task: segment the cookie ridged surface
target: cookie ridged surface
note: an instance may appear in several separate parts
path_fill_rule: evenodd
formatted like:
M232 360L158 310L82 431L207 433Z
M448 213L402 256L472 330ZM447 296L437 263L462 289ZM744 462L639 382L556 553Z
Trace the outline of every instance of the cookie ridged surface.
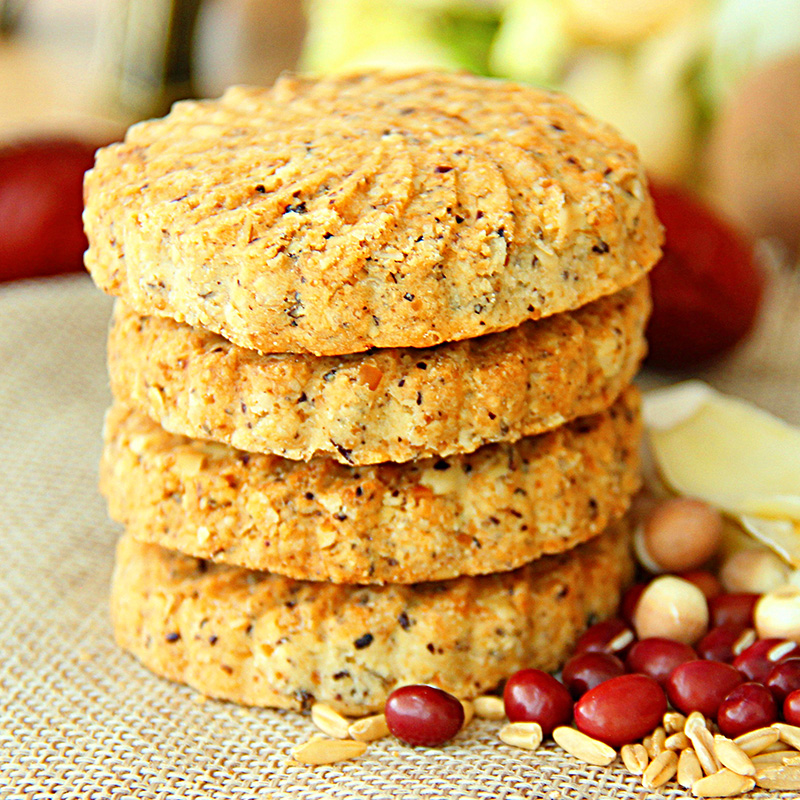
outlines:
M511 441L557 427L568 420L607 408L632 378L645 352L644 330L650 305L646 281L577 310L474 339L422 349L393 349L336 357L284 354L264 355L232 344L218 335L156 316L143 317L118 304L109 337L109 368L113 392L120 401L143 411L169 431L224 442L244 450L278 454L298 461L325 454L345 464L375 463L473 451L487 442Z
M424 584L359 587L311 583L205 562L124 536L119 543L112 595L112 613L117 641L157 674L192 686L207 695L248 704L298 709L320 700L345 713L358 714L381 710L390 691L403 684L430 683L466 699L484 693L521 667L557 670L588 623L612 614L633 571L626 522L566 554L546 557L510 573Z
M421 347L478 336L583 305L638 281L659 258L661 234L635 148L562 96L507 82L446 73L369 74L316 80L286 76L269 89L234 87L217 100L180 102L166 118L138 124L129 130L125 142L100 150L85 183L85 226L90 244L85 263L101 289L121 297L139 313L170 317L220 334L237 344L264 352L305 352L334 355L388 347Z
M192 555L304 579L351 583L407 583L510 570L544 554L560 552L597 534L625 512L638 486L639 398L635 389L628 389L608 411L580 419L540 436L526 437L513 444L489 444L471 454L351 468L326 457L303 463L268 455L250 454L216 443L169 434L143 415L115 405L107 416L106 443L101 466L101 487L113 518L125 524L132 536Z

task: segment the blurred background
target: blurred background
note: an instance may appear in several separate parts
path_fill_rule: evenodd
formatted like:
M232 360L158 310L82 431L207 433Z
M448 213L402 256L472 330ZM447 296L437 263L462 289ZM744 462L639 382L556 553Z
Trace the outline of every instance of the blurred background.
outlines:
M113 138L134 120L164 114L173 100L188 96L217 96L231 83L270 83L281 70L298 68L319 72L351 70L367 66L428 66L471 71L568 91L593 113L612 122L637 143L653 176L697 185L738 221L760 233L792 224L782 218L781 197L790 194L795 208L800 204L800 168L783 151L797 150L800 110L800 0L306 0L0 0L0 133L4 139L44 132L76 132L101 139ZM796 223L789 240L799 236Z
M703 362L728 350L750 330L763 302L765 270L793 268L800 242L800 0L306 0L0 0L0 280L80 269L83 241L80 229L80 181L96 146L120 138L129 123L166 113L173 101L186 97L217 96L231 83L269 84L284 69L323 73L379 66L461 69L567 91L591 112L613 123L640 147L668 235L667 256L655 274L656 312L651 330L653 358L666 367Z

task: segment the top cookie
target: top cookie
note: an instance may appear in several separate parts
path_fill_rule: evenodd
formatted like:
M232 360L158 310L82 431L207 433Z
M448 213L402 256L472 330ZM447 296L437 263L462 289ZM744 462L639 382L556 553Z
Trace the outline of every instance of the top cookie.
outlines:
M659 258L661 234L636 150L608 126L586 115L565 97L507 82L446 73L368 74L320 79L284 77L270 89L233 87L220 100L179 102L166 118L132 126L124 142L101 150L86 180L87 266L101 289L119 296L140 313L165 316L216 332L237 344L264 352L307 352L334 356L376 347L423 346L469 338L581 306L637 281Z

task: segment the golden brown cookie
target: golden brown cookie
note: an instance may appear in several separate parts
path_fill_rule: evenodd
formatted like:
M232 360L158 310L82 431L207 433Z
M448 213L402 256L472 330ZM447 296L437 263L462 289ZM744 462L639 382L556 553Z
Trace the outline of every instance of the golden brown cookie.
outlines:
M644 330L650 305L645 281L580 309L479 338L419 350L407 348L336 357L285 354L265 355L233 345L218 335L156 316L142 317L118 304L109 339L109 367L112 389L119 400L143 411L171 432L223 442L248 451L272 453L303 461L325 453L342 463L363 464L473 451L486 442L509 441L557 427L570 419L606 408L631 381L645 350Z
M85 224L90 244L85 261L97 284L142 314L166 316L221 334L236 344L266 352L306 352L331 356L379 347L421 347L478 336L580 306L638 281L659 258L661 233L635 148L608 126L589 117L563 96L512 83L450 73L372 74L318 79L285 77L270 89L234 87L219 100L180 102L166 118L132 126L123 142L99 151L94 169L87 174Z
M612 614L633 571L627 522L622 524L564 555L548 556L510 573L421 584L358 587L306 582L202 561L124 536L119 543L112 595L112 614L117 642L157 674L192 686L207 695L249 704L299 709L321 700L346 713L357 714L381 710L388 694L399 685L428 682L466 699L490 690L515 670L530 666L552 671L560 666L586 625Z
M487 445L472 454L352 468L323 457L307 463L235 450L225 445L169 434L143 415L115 405L107 417L105 449L101 467L101 485L113 518L125 524L132 536L196 556L305 579L350 583L407 583L510 570L544 554L560 552L597 534L625 512L638 485L639 396L630 388L608 411L581 418L551 432L509 444Z

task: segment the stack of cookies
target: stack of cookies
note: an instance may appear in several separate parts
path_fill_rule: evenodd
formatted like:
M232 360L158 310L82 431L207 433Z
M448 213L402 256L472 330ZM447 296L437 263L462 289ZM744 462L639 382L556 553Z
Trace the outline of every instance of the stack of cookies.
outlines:
M659 257L660 231L634 148L559 95L463 75L373 73L329 79L282 78L272 89L231 88L220 100L178 103L168 117L134 126L123 143L101 150L86 182L87 265L99 287L119 298L109 334L109 365L115 404L108 413L100 482L113 516L127 527L117 552L112 604L116 639L153 671L216 696L246 703L299 709L320 700L347 714L373 711L397 685L431 682L464 699L486 692L522 666L556 670L585 626L613 612L632 569L625 513L638 486L639 407L631 381L645 350L643 332L650 305L645 274Z

